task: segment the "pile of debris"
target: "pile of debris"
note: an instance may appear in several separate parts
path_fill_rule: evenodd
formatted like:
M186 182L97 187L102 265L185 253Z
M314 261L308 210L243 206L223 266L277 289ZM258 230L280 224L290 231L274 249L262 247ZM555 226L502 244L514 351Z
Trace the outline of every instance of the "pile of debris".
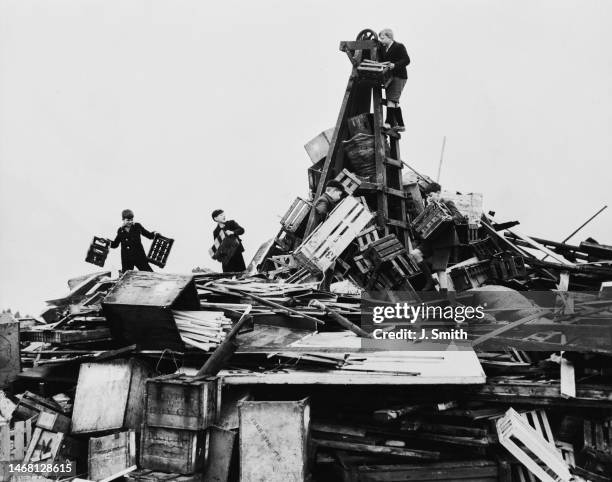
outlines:
M40 320L18 320L3 315L0 331L0 423L0 480L19 480L33 470L50 480L204 481L255 480L438 481L612 480L612 300L610 296L612 248L590 239L575 245L527 236L516 229L518 222L497 222L484 210L482 194L443 192L443 198L453 200L464 219L455 226L460 242L452 254L448 274L456 299L421 290L430 281L410 252L439 226L451 222L445 210L424 204L423 194L432 180L401 161L398 131L383 126L383 91L389 79L389 67L376 62L377 40L370 34L340 45L354 64L336 126L308 142L310 198L297 198L282 219L279 232L258 250L246 273L220 273L197 270L186 275L128 271L115 278L106 270L68 281L69 293L52 301ZM426 350L420 341L405 341L401 346L376 343L370 305L379 292L386 307L399 301L422 306L486 306L484 322L464 322L470 346L447 342ZM319 225L312 205L331 178L343 184L346 196ZM415 320L424 332L456 330L459 319ZM104 243L90 257L98 266L106 255ZM172 241L165 238L163 261L165 265ZM393 322L382 331L396 330L402 324Z

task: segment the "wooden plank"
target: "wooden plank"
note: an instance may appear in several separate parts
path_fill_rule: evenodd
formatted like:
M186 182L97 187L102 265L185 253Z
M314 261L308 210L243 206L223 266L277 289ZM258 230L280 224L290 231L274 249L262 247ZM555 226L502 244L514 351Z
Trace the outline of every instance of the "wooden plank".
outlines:
M508 229L507 231L530 245L533 248L547 255L552 258L559 263L566 266L573 266L576 264L569 261L562 256L554 252L545 246L537 242L528 236L524 234L515 229Z
M392 456L401 457L424 460L437 460L440 456L440 452L422 450L410 449L386 446L361 443L349 442L334 440L326 440L313 438L312 442L316 445L323 447L358 452L372 454Z
M87 363L81 365L76 391L72 419L72 433L86 433L127 428L139 430L144 410L144 381L149 376L150 370L145 365L134 360L118 360L101 363ZM106 403L101 405L100 401L105 399Z
M210 443L208 457L204 473L204 480L211 482L227 482L230 477L230 473L232 462L235 456L236 432L229 430L225 430L215 426L210 427Z
M346 128L346 121L349 115L349 109L351 101L355 98L356 90L356 73L353 71L348 81L347 85L336 124L333 136L330 142L329 149L323 167L317 188L314 197L315 200L321 196L324 190L324 186L331 177L332 173L331 170L332 164L341 147L342 136ZM305 237L309 236L315 226L315 211L313 207L310 212L304 236Z

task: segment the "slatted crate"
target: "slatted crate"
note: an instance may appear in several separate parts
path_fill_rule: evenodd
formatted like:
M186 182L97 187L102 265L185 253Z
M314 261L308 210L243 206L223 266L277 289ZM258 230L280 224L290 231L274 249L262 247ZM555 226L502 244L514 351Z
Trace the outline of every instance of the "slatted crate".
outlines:
M366 59L361 62L357 68L357 71L360 79L366 81L382 85L386 85L391 80L392 72L388 64L374 61Z
M612 420L584 420L583 428L584 440L584 448L597 454L599 458L610 461L612 461Z
M92 241L88 249L85 261L98 266L103 267L109 252L110 244L110 240L100 237L95 236Z
M373 270L374 268L370 260L362 255L358 255L353 258L353 260L356 266L360 273L365 274L367 274Z
M481 230L480 227L466 223L457 223L455 226L457 234L459 239L459 243L463 245L469 245L480 240L480 234Z
M470 264L456 267L450 270L450 274L454 287L456 291L462 291L482 286L488 280L491 278L490 261L485 260Z
M356 175L346 169L344 169L336 176L335 180L339 182L343 185L345 193L352 195L360 186L362 182Z
M433 202L428 204L424 211L417 216L412 223L412 228L417 235L422 239L427 239L435 235L449 223L452 222L452 216L448 208L442 203Z
M526 270L523 256L505 254L496 256L491 261L491 273L493 277L501 281L517 278L520 278L526 276Z
M357 236L357 240L360 252L364 251L374 242L380 239L378 230L376 226L370 226L360 232Z
M288 210L282 218L280 222L284 230L290 233L294 233L298 230L309 214L312 204L305 200L299 197L297 197L293 202Z
M161 268L164 268L167 262L168 257L170 253L174 240L170 238L165 237L158 233L156 233L152 242L147 258L149 262Z
M499 442L531 472L543 482L552 482L569 481L571 476L568 465L563 459L560 453L553 444L549 442L530 425L525 418L518 414L514 409L510 408L505 415L496 421L496 425Z
M379 268L384 262L391 260L403 253L405 253L405 249L401 242L397 238L393 233L371 243L364 253L364 256L367 257L375 268Z
M342 201L333 209L328 218L313 231L294 252L295 257L301 265L313 272L326 272L332 264L336 260L355 238L360 231L374 218L367 208L354 197L350 196Z
M21 463L25 456L27 448L32 438L36 416L23 421L17 421L11 424L7 421L0 422L0 463L4 462Z
M473 241L469 243L470 247L479 260L486 260L490 259L501 252L499 248L492 239L491 237L487 236L486 238L479 240Z
M105 327L76 330L56 330L52 329L42 330L33 330L21 332L21 340L24 341L48 343L61 344L71 344L95 341L111 340L112 338L109 328Z

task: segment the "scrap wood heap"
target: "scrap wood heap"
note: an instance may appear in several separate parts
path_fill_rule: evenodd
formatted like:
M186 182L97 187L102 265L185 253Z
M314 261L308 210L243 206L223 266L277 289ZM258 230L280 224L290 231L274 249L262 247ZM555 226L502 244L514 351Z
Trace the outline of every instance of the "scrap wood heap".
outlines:
M337 124L305 145L312 164L308 170L309 195L296 198L282 218L279 232L259 249L245 274L236 276L197 269L189 275L129 272L114 279L108 270L69 280L69 293L51 301L39 320L3 318L0 327L0 478L10 480L9 463L74 463L72 475L45 473L45 478L142 481L271 480L376 480L584 480L597 482L612 479L612 301L610 297L612 248L590 238L580 243L559 242L520 233L517 221L499 222L484 211L482 194L445 191L442 197L453 201L465 219L455 226L460 243L452 252L448 273L459 303L469 306L488 303L486 324L469 324L469 336L478 357L471 351L384 350L366 347L373 327L364 324L363 290L409 292L411 302L429 302L421 291L428 281L410 251L449 220L446 211L424 205L424 191L432 180L401 161L398 132L383 126L384 89L390 77L389 66L378 62L376 35L364 30L356 41L340 43L353 66ZM312 206L331 178L342 183L347 197L317 226ZM536 290L549 295L538 305L526 295ZM444 306L448 301L436 299L431 304ZM325 280L336 281L328 291Z

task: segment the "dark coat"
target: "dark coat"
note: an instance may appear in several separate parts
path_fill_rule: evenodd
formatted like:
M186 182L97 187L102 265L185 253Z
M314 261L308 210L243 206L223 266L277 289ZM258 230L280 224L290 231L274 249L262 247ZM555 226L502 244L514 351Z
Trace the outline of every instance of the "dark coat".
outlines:
M337 204L327 193L323 193L316 201L314 206L315 208L315 225L317 225L324 221L327 218L329 214Z
M111 248L116 248L121 244L121 254L122 266L123 270L132 269L135 264L137 267L147 265L147 259L144 248L141 241L141 235L149 239L154 239L154 234L146 229L139 223L133 223L129 231L122 227L117 230L117 234L115 238L111 243Z
M228 230L233 231L235 236L239 242L238 248L231 258L227 262L222 264L222 268L223 272L240 272L246 270L244 259L242 255L244 248L239 237L241 235L246 231L238 223L233 220L228 220L222 229L218 224L213 232L213 239L216 240L221 230L227 231Z
M381 61L386 62L391 62L395 65L392 71L393 76L400 78L407 79L407 73L406 66L410 64L410 59L407 53L405 46L402 44L394 41L387 51L384 46L381 46L380 53Z
M443 200L442 202L449 210L453 218L453 223L448 223L448 226L444 229L434 238L429 241L434 244L436 248L453 247L459 245L459 239L455 227L455 223L461 223L464 219L464 217L457 208L453 201L449 200Z

